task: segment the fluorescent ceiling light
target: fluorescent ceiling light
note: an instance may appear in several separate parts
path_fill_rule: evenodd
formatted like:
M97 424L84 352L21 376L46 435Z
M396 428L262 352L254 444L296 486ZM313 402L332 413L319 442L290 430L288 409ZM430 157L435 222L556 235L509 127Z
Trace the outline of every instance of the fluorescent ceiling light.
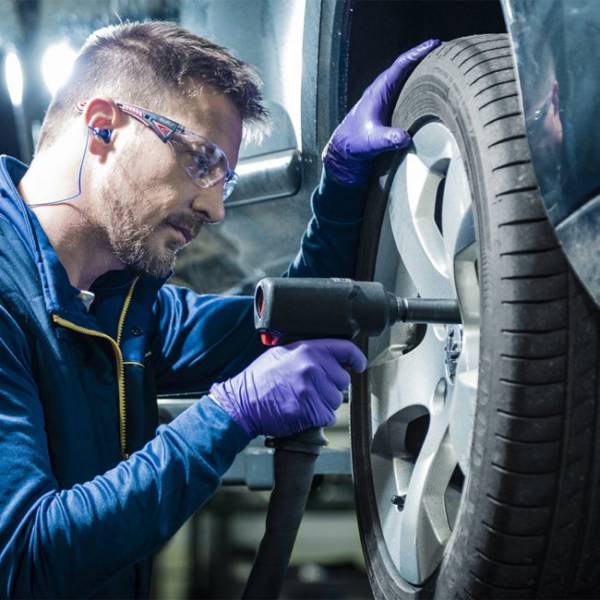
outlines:
M59 88L68 78L72 70L76 56L76 52L65 42L61 42L52 45L47 48L42 59L42 74L47 87L53 97Z
M18 56L14 51L10 51L6 56L5 61L5 78L11 101L14 106L19 106L22 104L23 88L23 74L20 60Z

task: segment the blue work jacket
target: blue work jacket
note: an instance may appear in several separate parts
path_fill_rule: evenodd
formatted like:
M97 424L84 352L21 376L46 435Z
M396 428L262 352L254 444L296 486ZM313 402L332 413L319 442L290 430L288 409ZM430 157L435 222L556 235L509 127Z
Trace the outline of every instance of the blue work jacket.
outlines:
M0 158L0 478L0 597L147 597L149 589L152 554L209 498L235 456L250 441L244 431L207 397L203 397L169 424L158 427L156 394L201 390L240 371L262 351L253 323L252 298L204 295L126 270L109 272L98 278L91 288L96 297L88 312L32 210L23 201L16 188L28 167L5 155ZM312 197L313 216L302 239L300 250L287 272L289 276L353 276L365 189L343 186L325 177Z

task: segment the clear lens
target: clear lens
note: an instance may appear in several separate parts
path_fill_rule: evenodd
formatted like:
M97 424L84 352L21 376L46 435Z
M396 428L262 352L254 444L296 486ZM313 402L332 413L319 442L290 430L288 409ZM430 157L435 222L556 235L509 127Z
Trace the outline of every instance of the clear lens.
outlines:
M199 187L206 188L210 187L224 179L229 171L227 158L222 150L215 144L199 136L193 136L182 134L176 134L170 140L178 162Z
M232 171L230 176L225 182L223 192L223 200L225 201L232 193L238 180L238 175Z

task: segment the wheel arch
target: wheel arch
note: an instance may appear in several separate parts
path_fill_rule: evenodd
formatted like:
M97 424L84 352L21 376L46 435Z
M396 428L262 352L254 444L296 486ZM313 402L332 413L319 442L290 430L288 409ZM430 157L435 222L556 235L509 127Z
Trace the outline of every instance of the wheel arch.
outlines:
M438 38L444 41L481 33L507 33L501 0L478 2L459 0L449 2L445 0L403 0L399 2L392 0L348 0L347 7L348 15L346 72L342 73L340 106L341 116L356 102L370 82L383 70L388 67L399 54L430 38Z

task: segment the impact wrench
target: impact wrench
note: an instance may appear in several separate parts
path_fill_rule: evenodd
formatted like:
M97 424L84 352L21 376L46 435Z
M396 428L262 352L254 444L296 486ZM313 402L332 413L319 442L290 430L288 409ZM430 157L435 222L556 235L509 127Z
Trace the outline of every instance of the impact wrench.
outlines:
M377 336L396 322L458 324L462 322L458 301L449 299L402 298L386 291L379 282L359 282L348 279L324 278L264 278L257 284L254 301L254 320L264 345L272 346L305 339L326 338L354 339L360 335ZM268 507L265 532L243 595L246 600L277 599L280 592L311 487L315 463L322 447L328 443L321 427L311 429L285 438L267 439L266 444L276 449L274 460L274 485Z

